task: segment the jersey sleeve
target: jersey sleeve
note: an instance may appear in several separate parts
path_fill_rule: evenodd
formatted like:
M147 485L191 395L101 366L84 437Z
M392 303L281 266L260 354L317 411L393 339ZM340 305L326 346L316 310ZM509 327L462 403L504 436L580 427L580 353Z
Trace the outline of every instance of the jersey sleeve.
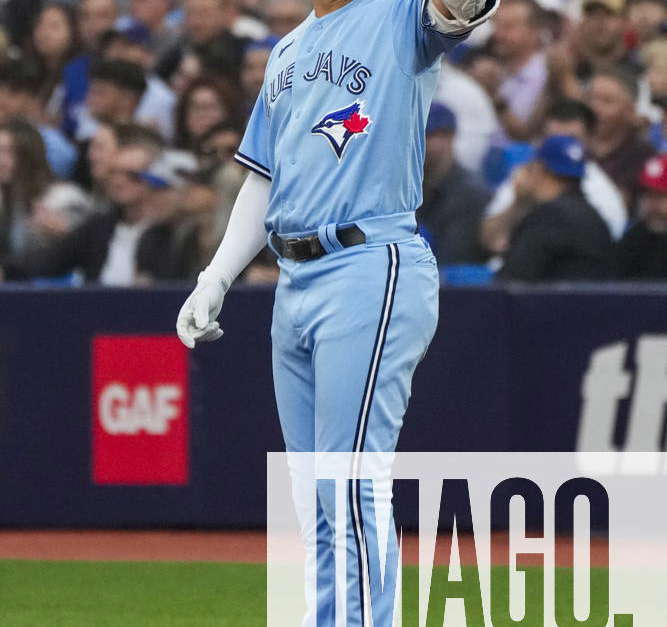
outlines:
M440 55L448 52L468 37L469 32L458 34L446 34L439 32L429 16L428 7L429 0L394 0L392 14L395 52L400 66L407 74L416 74L431 66Z
M241 144L234 157L236 161L248 169L271 181L272 177L269 143L269 120L266 111L263 88L258 97L249 121Z

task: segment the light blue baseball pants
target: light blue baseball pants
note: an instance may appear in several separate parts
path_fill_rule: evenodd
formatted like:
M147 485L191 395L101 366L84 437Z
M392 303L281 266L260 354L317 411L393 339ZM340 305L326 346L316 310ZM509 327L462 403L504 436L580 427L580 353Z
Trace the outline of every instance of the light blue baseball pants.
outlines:
M304 263L279 258L281 272L276 294L272 330L275 391L282 430L288 452L394 452L410 396L412 378L431 341L437 325L439 281L435 259L427 244L415 232L414 213L365 220L355 223L366 233L367 243L343 250L335 237L336 225L320 228L320 241L330 254ZM394 525L390 525L385 574L381 576L374 510L383 499L390 508L391 489L374 492L369 480L349 481L346 558L347 626L391 627L398 546ZM335 623L334 539L335 503L333 482L318 482L316 529L302 529L303 535L316 534L316 554L310 557L317 560L317 601L304 622L311 627L333 627ZM299 489L294 485L298 511ZM299 482L293 470L293 484ZM303 234L280 234L291 237Z

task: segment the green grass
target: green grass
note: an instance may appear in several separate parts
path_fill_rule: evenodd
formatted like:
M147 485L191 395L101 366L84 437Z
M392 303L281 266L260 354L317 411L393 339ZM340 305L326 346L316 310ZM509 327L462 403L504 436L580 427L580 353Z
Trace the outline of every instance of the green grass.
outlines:
M265 565L249 565L188 563L120 563L0 561L0 627L260 627L266 624Z
M266 567L261 565L185 563L60 562L0 561L0 627L213 627L259 627L266 625ZM417 589L417 568L406 567L404 578L407 591ZM443 604L437 600L427 624L442 626ZM433 592L444 593L445 570L439 569L434 575ZM415 625L413 603L405 604L404 625ZM468 575L475 573L471 569L464 569ZM470 625L480 625L477 620Z

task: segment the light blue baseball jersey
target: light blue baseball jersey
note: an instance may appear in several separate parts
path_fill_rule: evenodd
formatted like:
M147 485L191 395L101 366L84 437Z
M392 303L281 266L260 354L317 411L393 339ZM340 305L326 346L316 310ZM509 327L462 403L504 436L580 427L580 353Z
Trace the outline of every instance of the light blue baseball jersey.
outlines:
M433 28L423 0L354 0L340 9L318 19L313 13L275 47L269 60L264 83L236 158L240 163L272 181L266 229L285 235L316 231L321 225L349 223L371 217L415 211L421 204L426 119L438 79L439 57L467 36L445 36Z

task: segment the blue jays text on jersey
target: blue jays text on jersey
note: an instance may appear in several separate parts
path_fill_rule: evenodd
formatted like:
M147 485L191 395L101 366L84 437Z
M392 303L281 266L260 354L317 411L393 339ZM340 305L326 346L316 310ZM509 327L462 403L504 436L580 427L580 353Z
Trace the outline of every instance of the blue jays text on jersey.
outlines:
M352 94L362 94L366 88L368 80L374 73L359 61L344 55L334 61L334 54L333 49L319 54L315 63L315 67L303 75L304 80L311 81L322 79L340 87L344 87ZM292 89L294 74L295 63L291 63L273 79L264 94L266 101L264 105L267 111L271 112L271 106L285 90Z
M350 93L357 95L362 93L366 89L367 81L372 75L371 70L359 61L342 54L335 61L333 51L319 53L314 69L304 75L304 79L308 81L314 81L323 78L332 84L339 87L343 86L343 81L346 81L345 86ZM348 76L350 80L346 80Z
M342 54L339 58L334 58L334 51L321 52L317 58L314 67L303 75L303 79L310 82L321 79L339 87L345 87L349 93L356 95L362 94L366 88L368 79L372 76L371 70L359 61ZM291 63L273 79L264 94L267 101L265 105L267 111L283 92L292 88L295 68L296 63Z
M466 37L440 34L432 27L423 0L354 0L340 9L317 19L314 13L275 47L267 67L265 80L236 159L272 182L266 229L285 235L309 234L325 224L347 224L370 218L414 212L421 203L426 119L437 81L440 56Z

